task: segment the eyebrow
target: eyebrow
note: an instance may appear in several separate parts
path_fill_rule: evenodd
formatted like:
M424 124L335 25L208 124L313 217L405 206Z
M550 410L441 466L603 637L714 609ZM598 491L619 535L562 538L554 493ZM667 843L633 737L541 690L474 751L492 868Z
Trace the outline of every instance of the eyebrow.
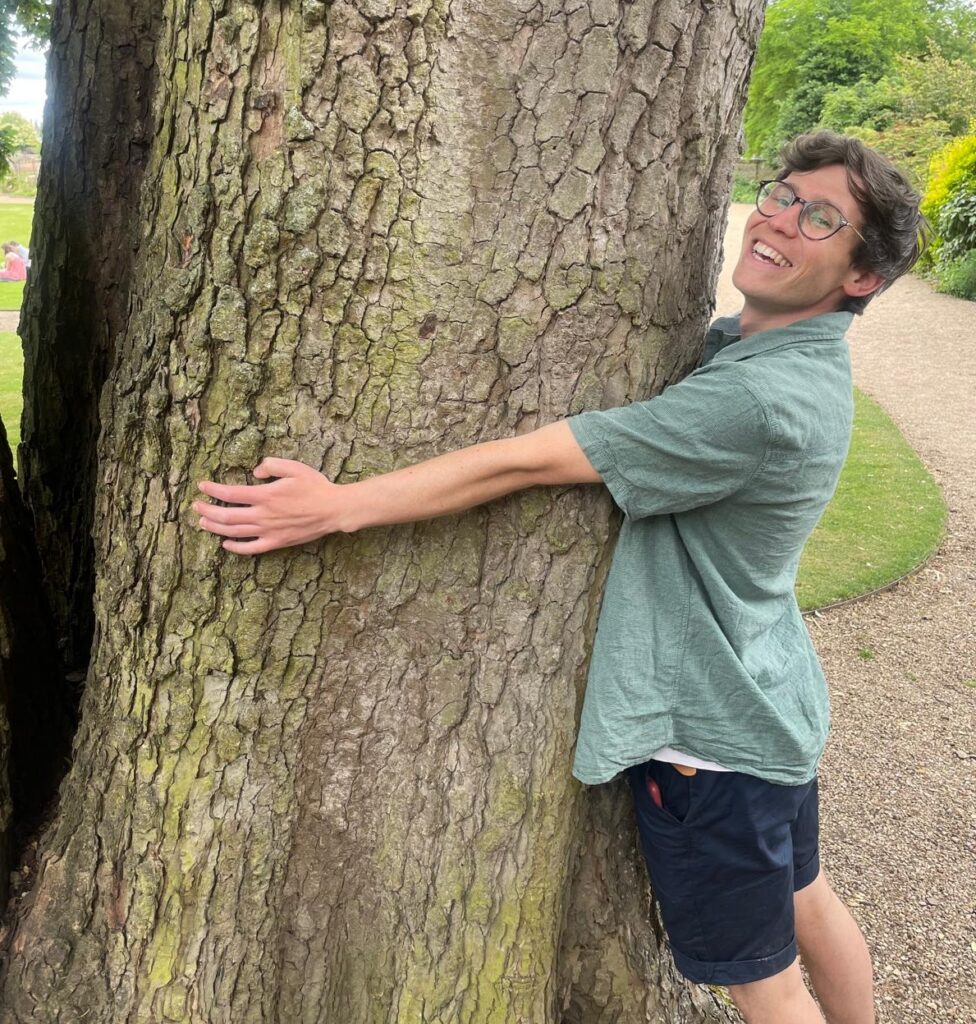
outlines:
M837 209L854 230L859 233L864 228L859 229L854 219L847 214L842 206L835 200L823 197L819 198L810 198L806 196L800 196L808 202L817 202L826 203ZM797 195L799 195L797 183L790 180L789 176L778 180L790 186ZM855 205L860 213L860 207L855 199Z
M800 196L809 202L819 202L828 203L838 209L845 217L847 216L840 204L833 199L823 196L812 198L807 195ZM778 179L783 183L789 185L797 195L800 195L800 190L801 186L788 178Z

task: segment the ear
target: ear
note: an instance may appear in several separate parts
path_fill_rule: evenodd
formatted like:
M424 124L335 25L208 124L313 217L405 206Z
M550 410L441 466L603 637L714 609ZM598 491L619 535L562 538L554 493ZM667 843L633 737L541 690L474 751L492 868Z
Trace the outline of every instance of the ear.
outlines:
M850 297L862 297L873 293L885 283L885 278L879 274L875 272L852 267L848 274L843 286L844 293Z

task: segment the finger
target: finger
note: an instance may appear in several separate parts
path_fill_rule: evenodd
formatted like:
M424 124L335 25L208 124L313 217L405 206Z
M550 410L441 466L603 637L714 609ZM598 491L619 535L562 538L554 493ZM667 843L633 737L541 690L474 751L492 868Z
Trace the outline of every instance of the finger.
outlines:
M269 457L264 459L254 470L254 476L261 478L275 477L280 478L298 475L302 472L311 469L306 464L296 460Z
M222 547L226 550L235 554L248 555L255 555L264 553L275 549L276 545L264 539L258 539L253 541L243 541L227 540L222 543Z
M263 486L259 485L225 485L210 481L201 481L198 485L199 490L210 497L231 503L249 505L258 503Z
M253 521L254 517L254 510L252 506L222 506L196 500L193 504L193 511L211 521L226 524L240 524Z
M261 536L261 528L255 524L249 523L237 525L218 522L203 517L199 524L200 528L217 535L235 538L257 538Z

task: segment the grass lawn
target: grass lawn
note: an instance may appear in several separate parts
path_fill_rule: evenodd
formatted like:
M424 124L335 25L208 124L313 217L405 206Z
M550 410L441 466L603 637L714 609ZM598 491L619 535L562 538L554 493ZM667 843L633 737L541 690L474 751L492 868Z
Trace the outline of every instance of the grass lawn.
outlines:
M0 202L0 245L10 240L16 240L30 249L30 239L34 208L33 204L21 203ZM0 310L18 310L23 300L24 282L0 282Z
M802 609L812 609L868 592L896 579L920 564L936 549L944 533L946 509L939 487L888 416L877 403L855 389L854 429L850 451L836 493L803 553L796 592Z
M0 417L6 430L8 440L11 450L15 450L20 438L20 421L23 402L22 391L23 365L23 356L20 338L14 332L0 332Z
M19 310L23 302L24 290L26 281L0 281L0 311Z

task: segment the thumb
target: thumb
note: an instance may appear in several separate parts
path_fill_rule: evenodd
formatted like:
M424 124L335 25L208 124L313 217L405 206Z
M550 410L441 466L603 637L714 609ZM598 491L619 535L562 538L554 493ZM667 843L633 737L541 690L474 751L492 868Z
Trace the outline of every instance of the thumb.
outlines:
M298 475L301 471L308 468L302 463L294 460L270 457L262 460L260 464L252 471L255 477L260 479L289 477Z

